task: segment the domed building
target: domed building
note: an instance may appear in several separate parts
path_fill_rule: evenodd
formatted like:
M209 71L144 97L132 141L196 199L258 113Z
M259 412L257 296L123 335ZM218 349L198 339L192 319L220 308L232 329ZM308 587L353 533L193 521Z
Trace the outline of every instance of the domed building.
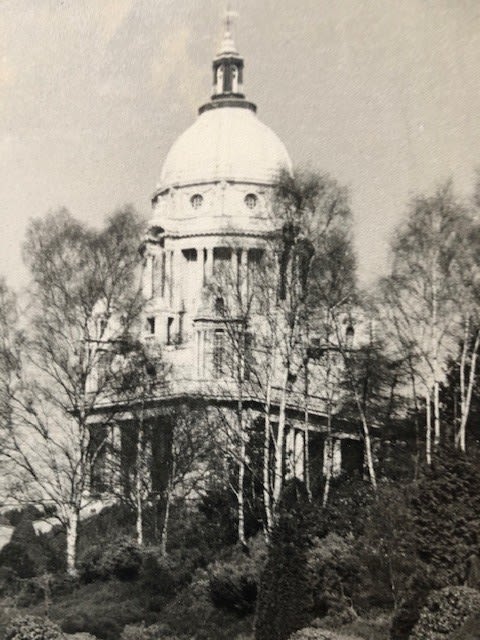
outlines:
M153 199L153 216L150 222L145 248L144 295L148 301L146 322L147 337L177 348L175 360L178 368L183 360L187 377L203 379L211 366L202 352L214 338L216 328L205 324L205 297L214 273L227 261L231 263L234 276L242 280L247 289L251 264L256 260L271 226L269 215L269 198L273 181L280 169L291 169L291 161L284 145L275 133L258 119L255 105L247 100L243 93L244 63L227 31L213 63L213 94L211 100L200 107L197 119L174 143L165 160Z
M211 99L199 108L196 120L174 143L166 156L152 200L153 211L142 248L144 313L143 338L146 344L158 346L167 375L158 380L148 397L141 400L142 424L148 424L152 463L152 492L161 495L168 483L169 461L176 410L202 408L208 422L214 422L217 409L238 416L240 392L245 423L241 428L250 433L258 429L278 434L281 399L280 381L273 365L269 383L268 401L251 373L259 362L274 361L276 355L258 343L263 315L250 309L248 323L225 315L225 300L218 296L216 284L225 273L242 300L246 301L257 283L272 234L276 231L272 211L273 186L280 171L291 171L292 164L285 146L276 134L257 117L255 104L247 100L243 92L244 63L227 28L218 52L213 61L213 89ZM288 475L301 479L316 460L317 476L328 464L329 474L361 468L363 464L362 445L356 429L343 423L333 431L326 410L320 367L313 365L311 390L292 381L283 410L285 418L282 464ZM116 413L115 420L121 433L115 436L127 458L129 445L123 434L134 428L138 413L131 402ZM244 353L241 372L231 343L233 334L241 339Z

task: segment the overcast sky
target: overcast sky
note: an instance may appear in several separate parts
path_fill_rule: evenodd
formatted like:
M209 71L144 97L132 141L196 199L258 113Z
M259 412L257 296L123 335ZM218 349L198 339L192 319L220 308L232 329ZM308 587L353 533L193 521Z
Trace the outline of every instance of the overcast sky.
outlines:
M468 196L474 181L474 167L480 165L480 2L475 0L232 0L231 5L239 14L234 31L236 43L246 62L246 97L257 103L259 117L283 139L294 163L328 172L351 189L360 272L365 281L385 270L388 241L412 194L433 190L438 182L452 175L458 191ZM82 220L96 224L117 206L131 202L146 216L168 147L196 116L196 108L210 96L211 61L222 34L223 0L0 0L0 193L1 237L0 270L12 285L26 282L20 249L28 220L63 205Z

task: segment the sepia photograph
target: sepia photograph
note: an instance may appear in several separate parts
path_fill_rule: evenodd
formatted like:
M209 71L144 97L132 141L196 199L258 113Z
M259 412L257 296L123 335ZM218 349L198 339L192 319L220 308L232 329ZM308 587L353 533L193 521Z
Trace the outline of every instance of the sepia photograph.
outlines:
M480 1L469 0L0 0L0 640L480 640Z

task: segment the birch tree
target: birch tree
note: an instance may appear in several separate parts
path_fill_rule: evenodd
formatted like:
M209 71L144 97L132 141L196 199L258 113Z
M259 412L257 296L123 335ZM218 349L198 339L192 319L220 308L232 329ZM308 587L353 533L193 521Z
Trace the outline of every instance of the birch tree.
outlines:
M277 366L280 371L280 392L278 426L275 445L275 460L273 490L273 503L278 504L284 480L284 454L286 409L289 390L294 381L303 373L305 385L309 386L308 368L310 339L314 332L324 340L326 328L325 319L329 317L330 308L349 298L354 280L354 262L348 239L350 212L347 191L327 176L302 174L291 175L285 172L280 175L274 191L272 206L273 225L282 232L277 241L278 269L278 288L276 308L278 341L276 350ZM307 419L305 424L306 446L308 446L308 406L304 412ZM309 397L309 392L303 395L306 402ZM342 287L336 287L342 281Z
M452 351L461 315L461 289L459 281L461 258L461 249L468 234L470 223L468 212L453 192L450 181L442 186L431 196L419 196L412 201L407 219L400 228L392 247L392 273L381 283L385 303L386 321L391 324L399 352L407 355L416 389L423 395L425 410L425 447L427 464L431 463L432 451L438 447L441 439L441 415L440 386L445 377L447 360Z
M27 339L16 370L15 387L11 386L9 399L11 414L3 455L8 461L11 474L11 488L19 499L48 502L56 506L58 517L65 530L67 543L66 562L68 571L74 574L80 514L88 499L89 482L95 465L106 443L92 437L91 418L111 391L111 378L107 364L110 347L132 327L139 312L141 300L138 292L136 270L142 224L132 210L126 209L111 215L103 229L97 232L85 227L63 209L31 222L24 247L24 256L32 278L29 307Z

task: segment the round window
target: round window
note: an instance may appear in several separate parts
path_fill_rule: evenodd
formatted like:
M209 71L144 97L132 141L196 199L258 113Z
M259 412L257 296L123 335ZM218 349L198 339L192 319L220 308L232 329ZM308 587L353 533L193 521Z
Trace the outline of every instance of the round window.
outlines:
M192 207L196 209L202 206L203 202L203 196L199 194L194 194L191 198L190 200Z
M257 203L257 197L254 193L250 193L245 196L245 203L248 208L252 209L256 207Z

